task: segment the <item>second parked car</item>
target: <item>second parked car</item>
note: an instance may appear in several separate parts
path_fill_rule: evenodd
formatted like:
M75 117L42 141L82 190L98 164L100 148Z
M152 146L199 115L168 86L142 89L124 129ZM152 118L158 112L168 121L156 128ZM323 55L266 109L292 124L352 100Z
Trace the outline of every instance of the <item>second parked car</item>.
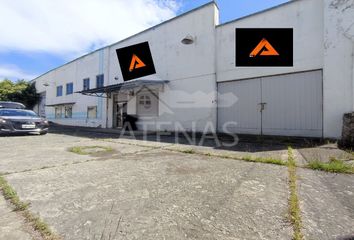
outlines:
M16 102L12 102L0 101L0 109L3 108L19 109L25 109L25 105L24 105L21 103Z

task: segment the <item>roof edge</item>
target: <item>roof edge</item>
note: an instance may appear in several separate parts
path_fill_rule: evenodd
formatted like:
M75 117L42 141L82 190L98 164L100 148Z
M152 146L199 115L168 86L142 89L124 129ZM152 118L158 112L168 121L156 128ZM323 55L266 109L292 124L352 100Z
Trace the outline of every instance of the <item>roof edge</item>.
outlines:
M169 19L162 22L156 25L150 27L137 33L123 39L116 42L100 48L76 58L61 65L50 70L49 70L35 78L31 80L29 82L33 82L37 79L49 73L69 64L94 53L111 47L115 45L137 36L148 31L161 26L165 24L175 20L179 18L190 14L201 9L210 5L214 5L215 6L219 9L219 8L215 0L213 0L209 2L193 9L187 12L181 14Z

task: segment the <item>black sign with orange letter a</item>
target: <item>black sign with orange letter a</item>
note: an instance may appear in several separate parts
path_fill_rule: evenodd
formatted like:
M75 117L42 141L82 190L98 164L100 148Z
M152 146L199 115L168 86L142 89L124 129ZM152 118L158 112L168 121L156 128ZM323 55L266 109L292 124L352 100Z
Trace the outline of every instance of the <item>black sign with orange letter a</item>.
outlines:
M293 29L289 28L236 28L236 66L249 67L270 67L277 66L284 67L293 66Z
M132 80L133 79L142 77L156 73L153 61L148 42L144 42L138 44L118 49L116 51L120 65L124 81Z

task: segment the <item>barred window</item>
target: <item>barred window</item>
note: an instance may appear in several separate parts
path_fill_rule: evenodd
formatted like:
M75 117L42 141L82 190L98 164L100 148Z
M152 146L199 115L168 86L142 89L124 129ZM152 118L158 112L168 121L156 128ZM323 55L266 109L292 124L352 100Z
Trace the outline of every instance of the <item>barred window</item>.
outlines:
M72 118L72 106L65 106L65 118Z
M62 107L60 106L56 107L55 108L55 118L61 118L62 116Z

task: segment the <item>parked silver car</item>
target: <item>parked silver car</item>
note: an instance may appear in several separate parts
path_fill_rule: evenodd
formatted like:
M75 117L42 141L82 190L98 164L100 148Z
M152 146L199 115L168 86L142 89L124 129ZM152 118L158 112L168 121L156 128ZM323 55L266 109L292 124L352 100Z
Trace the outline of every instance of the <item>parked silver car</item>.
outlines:
M0 111L0 133L4 134L27 133L38 133L42 135L47 133L49 128L49 124L47 120L38 116L36 113L30 110L18 109L2 108Z
M24 105L21 103L16 102L0 101L0 109L3 108L19 109L25 109L25 105Z

